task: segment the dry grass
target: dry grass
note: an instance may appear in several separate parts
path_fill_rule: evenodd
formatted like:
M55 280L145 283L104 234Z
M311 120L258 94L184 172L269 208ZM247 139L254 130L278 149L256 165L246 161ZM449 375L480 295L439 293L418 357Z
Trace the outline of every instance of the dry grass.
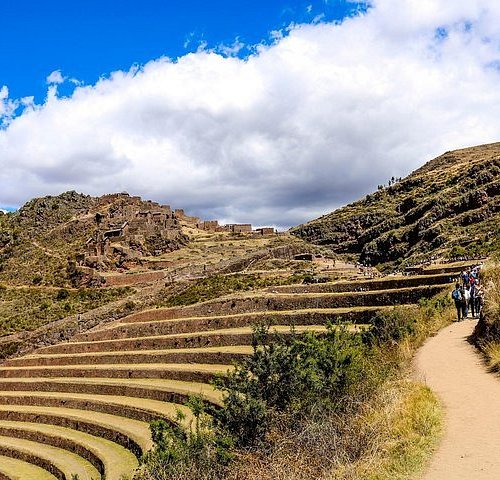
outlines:
M136 291L129 288L89 289L69 290L64 289L37 287L6 287L0 283L0 336L11 334L20 331L29 331L51 322L79 313L85 312L106 304L127 297Z
M92 453L97 458L101 460L105 471L107 480L122 480L124 476L132 474L138 466L138 462L134 454L122 446L112 441L69 428L41 423L22 422L16 421L0 420L0 429L4 435L11 437L30 440L35 438L38 443L42 437L44 439L41 443L69 450L68 445L77 445Z
M350 416L329 415L318 421L307 419L291 428L288 421L278 425L273 433L273 451L268 455L247 454L243 456L230 472L227 478L233 480L356 480L394 480L407 478L424 467L438 439L442 426L441 408L433 394L425 386L402 380L389 382L372 400L361 407L357 414Z
M46 470L26 462L16 459L0 455L0 474L5 474L9 478L15 480L55 480L56 478Z
M498 356L498 344L500 344L500 263L489 262L482 270L481 274L481 278L484 289L484 305L481 317L475 329L473 336L473 340L478 347L485 355L493 370L497 369L494 365Z
M79 480L92 480L100 477L99 473L95 467L81 457L67 450L31 441L4 436L0 436L0 445L16 452L19 458L31 458L36 451L35 457L43 459L46 462L54 466L65 475L65 478L70 479L74 473Z
M491 264L482 270L482 278L485 294L486 301L485 302L484 312L491 322L500 322L500 264L496 263L497 264Z
M253 453L243 457L230 472L229 480L401 480L410 478L424 468L439 439L442 427L442 409L437 399L429 389L410 380L411 376L410 362L417 348L429 337L453 321L453 309L448 307L444 296L410 308L395 307L395 312L416 319L416 330L412 338L405 338L392 349L384 351L383 362L389 365L400 365L397 370L378 386L376 394L370 397L354 399L359 403L351 407L352 414L321 416L317 419L309 418L297 424L285 420L274 429L272 441L273 445L272 451L257 455ZM384 371L384 365L374 365L374 372Z
M398 341L374 348L374 356L369 358L363 381L341 402L342 408L335 410L315 408L308 416L297 413L276 413L264 448L239 451L237 459L224 471L189 464L188 470L183 469L175 470L175 476L164 477L156 475L139 478L151 480L169 479L230 480L401 480L410 478L424 469L439 438L442 427L442 412L438 401L429 389L411 380L410 363L416 349L425 339L453 320L453 313L446 295L408 308L397 307L392 311L402 325L405 321L415 326L412 334Z
M486 345L483 350L486 357L488 366L491 372L500 372L500 343L495 342L491 342Z

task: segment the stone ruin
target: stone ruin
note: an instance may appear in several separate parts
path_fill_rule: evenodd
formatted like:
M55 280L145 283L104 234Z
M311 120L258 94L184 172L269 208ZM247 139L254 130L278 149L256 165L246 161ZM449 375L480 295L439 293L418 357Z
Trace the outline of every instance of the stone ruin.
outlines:
M98 284L102 276L99 272L114 270L123 272L146 264L145 257L157 257L186 245L189 239L182 231L183 226L200 229L210 232L226 232L241 235L261 236L275 234L274 228L269 227L253 230L251 224L239 224L219 225L218 220L202 221L198 218L186 215L183 209L173 209L168 205L162 205L156 202L143 200L137 196L131 196L126 193L118 193L101 196L85 221L91 234L86 241L84 250L73 263L75 269L74 284Z
M143 201L140 197L130 196L126 194L114 194L101 197L93 218L94 230L91 236L87 240L84 253L77 257L77 266L102 270L117 267L127 268L140 264L141 257L150 256L158 256L176 249L186 243L187 239L181 232L181 224L196 224L200 220L185 215L183 210L172 211L170 206L151 201Z
M258 228L254 230L251 224L234 224L220 225L218 220L201 221L196 225L199 229L210 232L226 232L240 234L268 235L272 235L276 234L276 230L271 227L266 227Z

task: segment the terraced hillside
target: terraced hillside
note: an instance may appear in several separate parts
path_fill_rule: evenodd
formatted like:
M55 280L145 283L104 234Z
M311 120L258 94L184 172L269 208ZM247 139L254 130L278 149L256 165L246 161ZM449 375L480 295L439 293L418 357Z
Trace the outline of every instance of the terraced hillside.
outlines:
M434 256L453 258L478 255L487 255L498 248L500 221L500 143L448 152L432 160L405 178L391 181L388 186L380 186L379 190L360 200L291 230L293 234L317 244L330 247L334 253L352 255L372 265L386 264L391 267L425 261Z
M29 355L9 360L0 366L0 479L70 479L74 473L81 480L99 479L116 480L133 474L141 454L151 448L152 442L148 422L157 419L174 420L178 408L186 414L185 428L191 420L189 411L183 405L191 394L201 394L207 401L217 405L222 401L221 394L209 384L214 375L228 371L233 362L252 352L252 324L268 322L274 330L288 334L292 323L299 334L307 330L323 332L327 321L350 322L353 329L368 324L376 312L391 309L395 305L411 304L432 296L447 288L453 272L426 274L420 276L398 277L357 281L342 281L311 285L298 284L272 287L249 293L228 296L184 307L159 308L140 312L75 336L69 341L42 348Z

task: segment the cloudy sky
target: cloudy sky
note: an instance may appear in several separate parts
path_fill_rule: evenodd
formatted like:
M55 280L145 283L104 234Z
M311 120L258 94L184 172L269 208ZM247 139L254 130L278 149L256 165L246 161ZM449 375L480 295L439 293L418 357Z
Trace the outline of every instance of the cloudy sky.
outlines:
M496 0L379 0L361 3L331 0L305 1L208 1L164 2L144 0L138 10L134 1L89 1L88 11L40 9L35 6L46 2L17 2L3 14L5 28L0 35L0 207L15 208L33 196L52 195L71 189L94 195L124 190L181 208L205 218L288 226L319 216L368 193L393 176L403 176L444 151L476 144L500 141L500 2ZM16 8L25 8L25 3L34 5L24 23L16 21Z

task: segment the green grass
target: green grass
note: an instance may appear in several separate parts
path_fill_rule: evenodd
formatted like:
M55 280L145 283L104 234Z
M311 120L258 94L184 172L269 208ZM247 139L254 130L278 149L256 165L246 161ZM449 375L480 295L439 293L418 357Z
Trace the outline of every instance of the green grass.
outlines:
M21 331L32 330L38 327L65 317L90 310L127 296L135 291L130 288L92 289L67 290L63 289L49 289L42 287L7 287L0 284L0 337Z
M104 466L105 474L107 480L122 480L124 476L130 476L138 466L137 458L128 450L114 442L92 435L69 428L46 424L41 424L26 422L0 420L0 428L11 436L19 438L24 438L31 433L39 433L47 437L50 441L42 442L56 446L57 438L63 439L72 444L82 446L88 451L92 452L95 456L101 460Z
M248 291L272 286L299 283L303 280L304 275L291 275L287 277L278 276L274 277L261 276L254 274L237 274L233 275L217 275L207 278L202 279L191 285L181 293L168 297L159 302L157 306L163 306L168 307L189 305L213 299L218 297L236 292Z
M0 472L6 475L13 480L57 480L54 476L45 470L41 468L26 462L12 458L7 457L0 455Z

